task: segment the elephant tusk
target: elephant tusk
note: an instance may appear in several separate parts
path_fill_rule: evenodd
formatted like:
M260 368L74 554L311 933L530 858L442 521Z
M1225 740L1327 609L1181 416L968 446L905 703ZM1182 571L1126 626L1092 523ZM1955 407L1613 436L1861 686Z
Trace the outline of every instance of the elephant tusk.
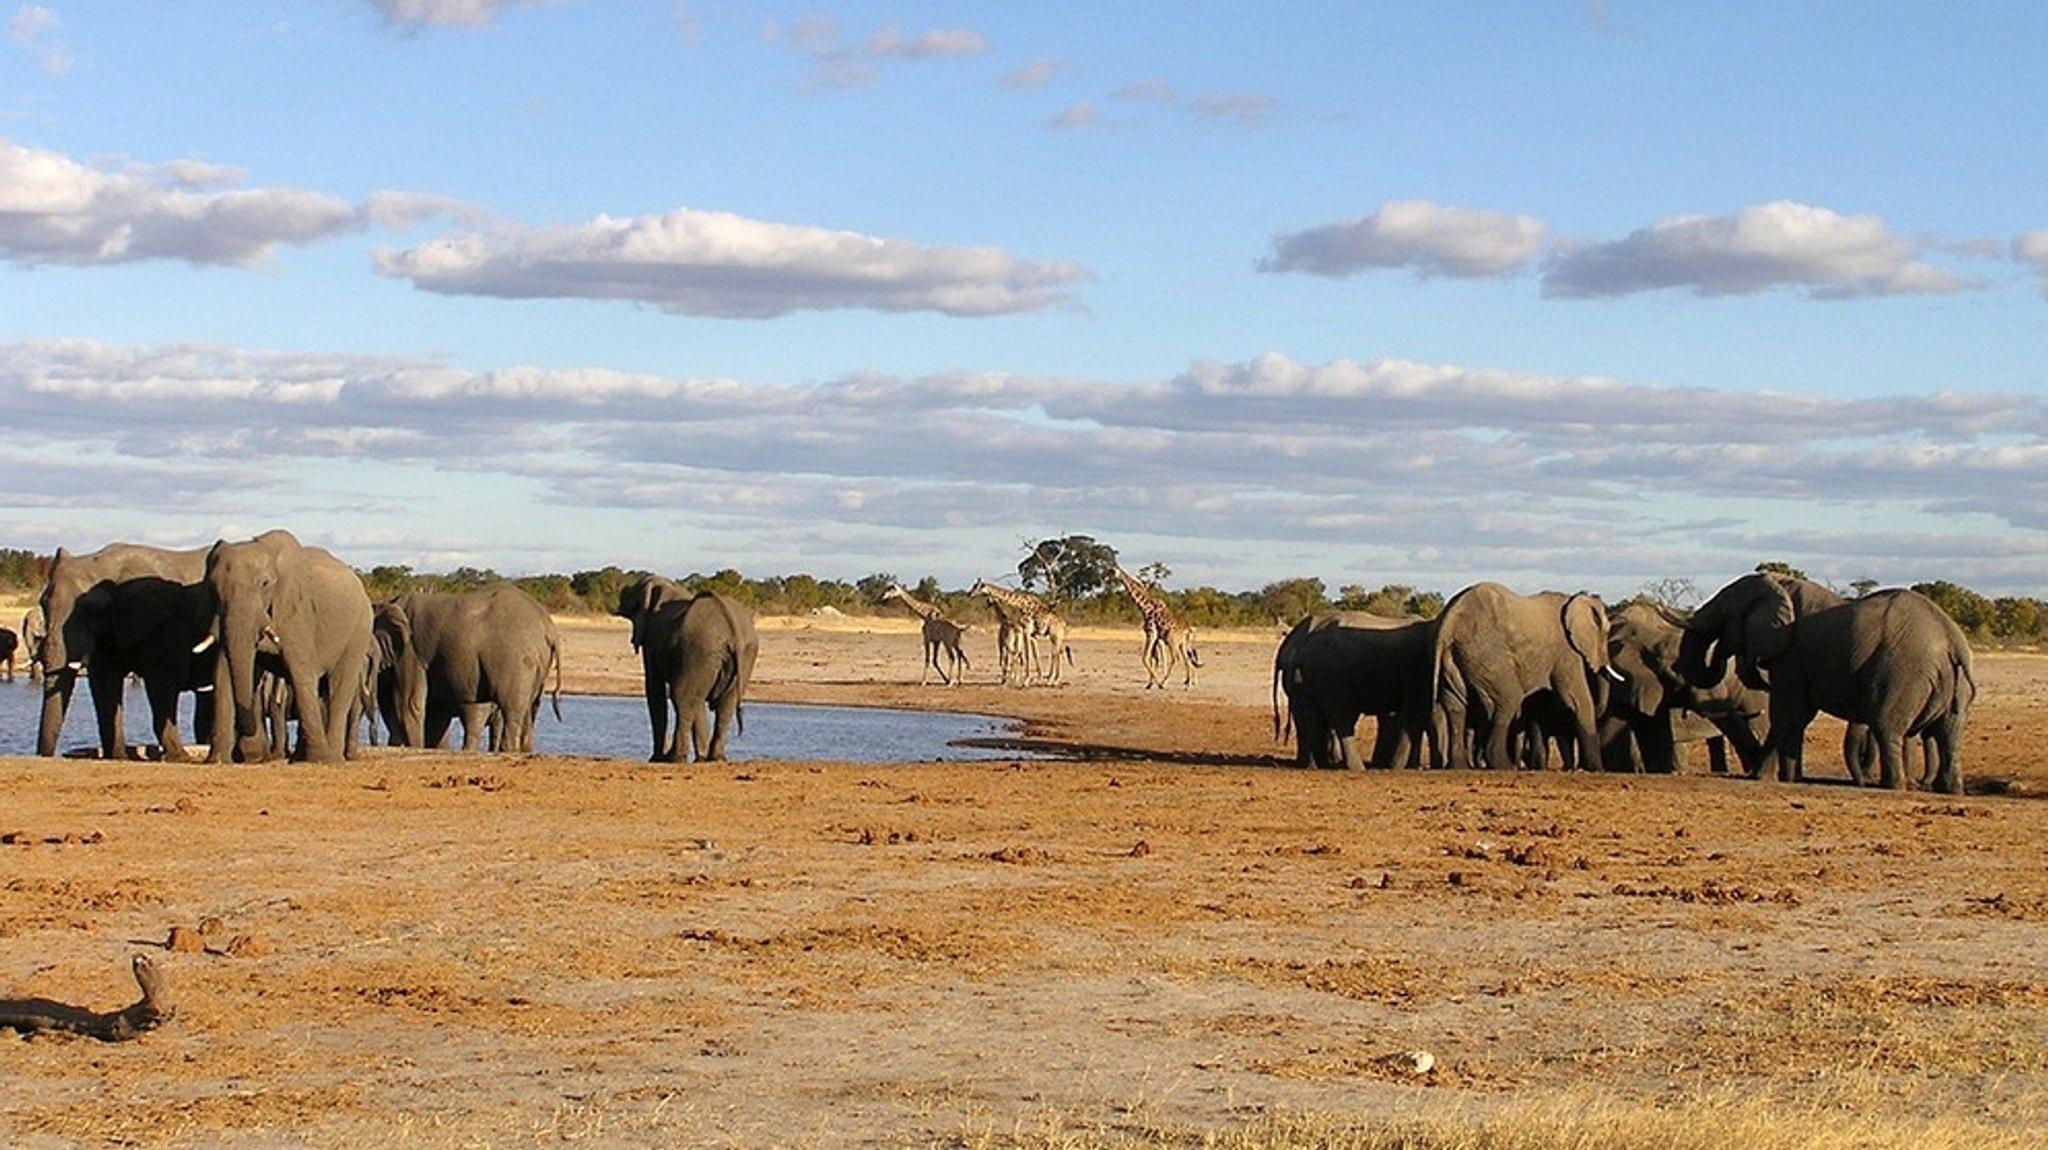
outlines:
M192 654L201 654L206 652L212 648L216 642L216 637L212 634L208 634L196 645L192 649Z
M66 663L63 669L74 674L79 673L85 670L85 666L82 661L75 660Z
M1620 684L1628 681L1627 676L1611 666L1603 668L1603 674L1613 682Z

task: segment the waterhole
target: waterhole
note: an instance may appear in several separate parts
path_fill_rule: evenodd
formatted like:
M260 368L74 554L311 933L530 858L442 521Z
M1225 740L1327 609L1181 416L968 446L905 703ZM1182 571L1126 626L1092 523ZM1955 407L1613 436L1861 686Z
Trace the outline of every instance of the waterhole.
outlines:
M744 706L745 731L730 738L728 753L733 760L824 760L866 762L970 761L1027 757L1014 750L975 743L1014 737L1019 729L1013 721L986 715L815 705L751 703ZM535 733L536 753L645 760L652 749L648 710L642 698L565 695L561 699L562 721L555 720L551 706L544 700ZM23 675L11 683L0 683L0 755L34 754L42 690ZM61 753L90 753L99 743L88 687L81 683L75 692L60 741ZM150 742L148 705L138 685L131 682L124 703L124 735L130 744ZM181 730L190 741L192 696L181 699ZM459 735L451 732L450 742L459 746Z

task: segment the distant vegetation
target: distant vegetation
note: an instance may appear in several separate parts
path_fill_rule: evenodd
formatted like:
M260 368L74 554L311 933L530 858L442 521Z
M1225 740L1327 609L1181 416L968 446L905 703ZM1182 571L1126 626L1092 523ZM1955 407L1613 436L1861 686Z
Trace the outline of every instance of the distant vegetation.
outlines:
M1228 591L1208 586L1162 592L1169 603L1196 627L1284 626L1311 612L1333 609L1434 618L1455 588L1445 591L1392 583L1373 588L1351 583L1331 592L1320 578L1296 578L1270 583L1254 591ZM1114 578L1117 551L1086 536L1068 536L1031 545L1017 566L1014 584L1055 600L1071 621L1080 624L1136 624L1137 612ZM640 573L612 566L573 573L505 577L489 569L465 567L442 573L421 573L407 566L383 565L359 572L373 601L417 590L459 591L507 578L557 613L609 613L621 588ZM901 610L879 606L879 596L899 576L884 571L850 582L799 574L753 578L731 568L677 577L687 588L724 592L765 615L800 615L828 609L849 615L902 615ZM1988 597L1945 580L1912 585L1943 608L1977 644L2020 647L2048 643L2048 602L2028 596ZM49 558L23 549L0 548L0 593L23 597L40 591ZM927 576L904 585L920 598L939 604L955 619L988 619L986 602L963 588L946 589ZM1646 584L1634 597L1684 611L1705 597L1688 579L1666 579ZM1125 570L1162 588L1172 572L1159 563ZM1877 586L1873 581L1857 580L1842 593L1862 596ZM1757 569L1804 574L1783 562L1766 562Z

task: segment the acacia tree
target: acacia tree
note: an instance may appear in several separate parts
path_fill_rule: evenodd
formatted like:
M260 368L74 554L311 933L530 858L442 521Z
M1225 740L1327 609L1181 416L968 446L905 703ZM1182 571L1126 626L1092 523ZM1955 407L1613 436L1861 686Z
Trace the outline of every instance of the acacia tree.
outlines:
M1052 599L1070 602L1085 599L1111 588L1117 564L1117 550L1086 535L1070 535L1063 538L1042 540L1035 544L1027 544L1028 554L1016 567L1020 581L1027 590L1043 583Z

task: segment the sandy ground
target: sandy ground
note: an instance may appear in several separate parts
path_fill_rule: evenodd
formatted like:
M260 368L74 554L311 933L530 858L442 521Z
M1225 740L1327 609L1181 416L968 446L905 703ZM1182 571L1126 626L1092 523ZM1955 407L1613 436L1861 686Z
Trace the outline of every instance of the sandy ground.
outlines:
M1082 633L1064 687L997 687L992 635L972 635L973 685L919 688L916 633L898 621L768 620L754 698L965 710L1018 716L1035 744L1069 746L1071 761L866 765L784 762L673 767L618 760L373 751L343 767L230 767L0 759L0 993L111 1011L135 998L128 957L150 952L169 974L178 1014L139 1042L0 1035L0 1144L276 1145L956 1145L1020 1131L1140 1126L1231 1129L1256 1113L1480 1113L1515 1100L1589 1091L1650 1106L1689 1106L1727 1090L1781 1101L1789 1114L1851 1105L1905 1122L1945 1113L2016 1132L2048 1114L2048 806L2048 657L1985 655L1965 766L1977 792L1963 799L1711 778L1302 771L1283 766L1268 707L1274 633L1208 635L1197 685L1145 691L1134 632ZM638 673L621 624L567 624L571 689L633 691ZM1824 723L1809 761L1839 760ZM1428 1050L1436 1067L1416 1076L1398 1056Z

